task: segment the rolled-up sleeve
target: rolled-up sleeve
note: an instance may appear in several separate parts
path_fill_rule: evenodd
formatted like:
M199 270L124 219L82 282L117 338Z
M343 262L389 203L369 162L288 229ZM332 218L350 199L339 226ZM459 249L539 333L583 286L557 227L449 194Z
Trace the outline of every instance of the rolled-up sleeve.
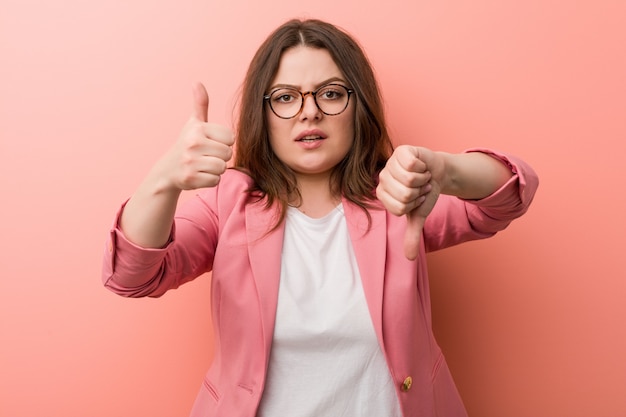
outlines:
M208 231L212 229L213 221L205 221L211 216L207 214L194 218L179 215L175 217L169 240L163 248L145 248L137 245L128 240L119 226L119 219L123 210L124 204L117 213L113 226L109 233L103 258L102 279L105 287L119 295L127 297L159 297L169 290L174 289L211 269L215 242L210 237L215 234ZM187 205L204 205L198 198Z
M481 152L487 154L505 164L514 175L495 192L485 198L478 200L464 200L452 196L442 195L427 219L424 228L424 238L427 251L433 251L458 244L467 241L489 237L504 229L515 219L526 213L533 199L539 183L538 176L531 166L519 158L491 150L476 148L465 152Z
M238 231L245 237L245 217L242 212L248 201L248 191L252 184L251 177L236 170L228 170L222 177L218 186L198 190L195 196L180 203L177 209L169 239L165 247L157 249L143 248L128 240L119 226L119 221L125 205L118 211L112 228L108 236L103 260L102 279L105 286L117 294L128 297L157 297L212 270L218 245L223 228Z
M138 297L146 295L161 295L154 293L152 283L160 278L166 254L173 241L174 227L171 233L169 241L165 247L156 249L141 247L129 241L119 227L119 219L124 208L124 204L117 213L114 224L109 233L103 258L102 277L104 285L109 289L117 294L128 297Z

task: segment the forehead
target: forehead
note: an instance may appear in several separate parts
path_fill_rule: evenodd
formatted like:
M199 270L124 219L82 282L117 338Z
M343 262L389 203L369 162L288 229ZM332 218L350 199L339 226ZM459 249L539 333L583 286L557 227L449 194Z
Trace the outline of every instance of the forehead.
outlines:
M330 54L326 49L313 48L304 46L299 46L285 51L281 57L278 69L272 81L272 85L283 84L294 86L300 88L312 88L327 80L334 78L344 79L344 76Z

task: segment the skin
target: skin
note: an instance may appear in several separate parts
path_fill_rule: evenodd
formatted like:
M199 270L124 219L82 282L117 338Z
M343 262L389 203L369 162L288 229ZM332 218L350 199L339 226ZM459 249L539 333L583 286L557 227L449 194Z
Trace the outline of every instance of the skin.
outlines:
M227 167L226 163L232 158L233 132L226 127L208 122L209 99L205 87L199 83L193 86L193 112L183 128L178 139L174 144L152 168L124 208L120 221L120 228L131 242L146 248L159 248L164 246L169 239L177 203L182 190L189 190L216 186Z
M437 152L421 147L404 145L397 147L379 176L379 184L376 191L377 197L389 212L398 216L407 215L408 225L404 240L405 256L412 260L417 257L421 232L426 218L433 208L440 194L447 194L466 199L482 199L495 192L507 182L513 175L509 168L497 160L485 154L476 152L457 154Z
M205 87L198 83L193 88L192 113L173 146L157 161L124 208L120 221L120 228L131 242L146 248L160 248L166 244L170 235L177 203L182 191L217 186L232 156L233 132L226 127L208 122L209 99ZM502 163L482 153L448 154L421 147L404 145L397 147L379 176L379 184L376 190L377 197L388 211L397 216L407 215L408 225L405 237L405 253L408 259L416 259L423 224L441 193L453 195L467 199L481 199L495 192L513 175ZM295 172L302 199L293 203L311 217L321 217L337 206L341 196L331 194L329 185L330 171L351 149L354 136L354 96L345 112L335 116L324 115L315 105L312 97L307 96L302 112L294 119L280 119L270 111L268 115L269 134L272 147L277 156ZM284 53L272 85L287 84L304 92L313 90L330 80L342 82L342 74L326 50L298 47ZM325 138L318 146L304 146L294 140L302 133L313 130L321 132Z
M281 119L271 111L267 111L267 117L271 147L280 160L294 171L303 200L293 202L302 211L312 217L321 217L337 206L341 196L331 194L329 181L332 169L342 160L351 149L354 138L354 97L350 98L348 106L344 112L333 116L325 115L316 105L312 96L306 96L302 110L296 117L289 119ZM286 51L281 58L278 70L271 84L270 91L279 86L287 86L295 88L302 92L313 91L319 87L330 82L348 85L342 73L327 50L300 46ZM325 138L314 145L304 144L295 139L308 132L315 132L323 134Z

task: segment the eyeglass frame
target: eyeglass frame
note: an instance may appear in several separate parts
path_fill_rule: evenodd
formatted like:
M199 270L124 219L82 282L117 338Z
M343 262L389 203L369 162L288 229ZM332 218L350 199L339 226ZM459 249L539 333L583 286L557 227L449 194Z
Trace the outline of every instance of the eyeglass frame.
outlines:
M332 83L325 84L312 91L303 92L293 87L280 87L263 96L264 101L267 101L272 112L278 117L285 120L293 119L299 115L303 110L306 98L309 94L313 97L316 107L324 114L328 116L335 116L344 112L347 108L350 102L350 96L355 93L355 90L351 89L344 85L330 82ZM271 96L277 91L282 89L286 89L298 92L302 97L300 109L291 117L285 117L278 115L274 109L270 100ZM345 107L340 111L336 113L327 113L323 110L322 110L317 101L317 93L324 88L330 86L335 86L340 87L346 90L348 96Z

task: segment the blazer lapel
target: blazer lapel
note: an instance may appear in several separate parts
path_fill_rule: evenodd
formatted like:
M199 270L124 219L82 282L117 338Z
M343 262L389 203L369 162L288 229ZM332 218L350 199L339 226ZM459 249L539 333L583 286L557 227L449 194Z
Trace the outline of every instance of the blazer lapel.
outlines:
M265 200L246 205L246 229L248 240L249 259L256 286L260 308L266 359L271 347L276 315L281 266L281 255L284 236L284 222L277 228L268 233L268 231L274 224L278 215L277 205L269 209L265 209Z
M364 291L375 330L380 341L383 342L382 321L382 306L385 271L387 239L386 228L386 212L383 208L369 210L371 217L371 227L368 232L368 220L364 211L356 205L344 199L343 204L348 228L358 265Z
M257 294L261 309L261 316L266 354L270 352L275 322L281 266L281 258L284 235L284 222L268 234L268 229L274 224L278 215L277 205L268 210L264 206L264 201L246 205L246 230L248 238L249 259L257 290ZM357 261L366 299L375 330L379 340L383 342L382 321L382 307L387 244L386 223L386 212L383 208L370 210L372 222L368 232L368 218L361 208L344 199L343 203L348 229Z

